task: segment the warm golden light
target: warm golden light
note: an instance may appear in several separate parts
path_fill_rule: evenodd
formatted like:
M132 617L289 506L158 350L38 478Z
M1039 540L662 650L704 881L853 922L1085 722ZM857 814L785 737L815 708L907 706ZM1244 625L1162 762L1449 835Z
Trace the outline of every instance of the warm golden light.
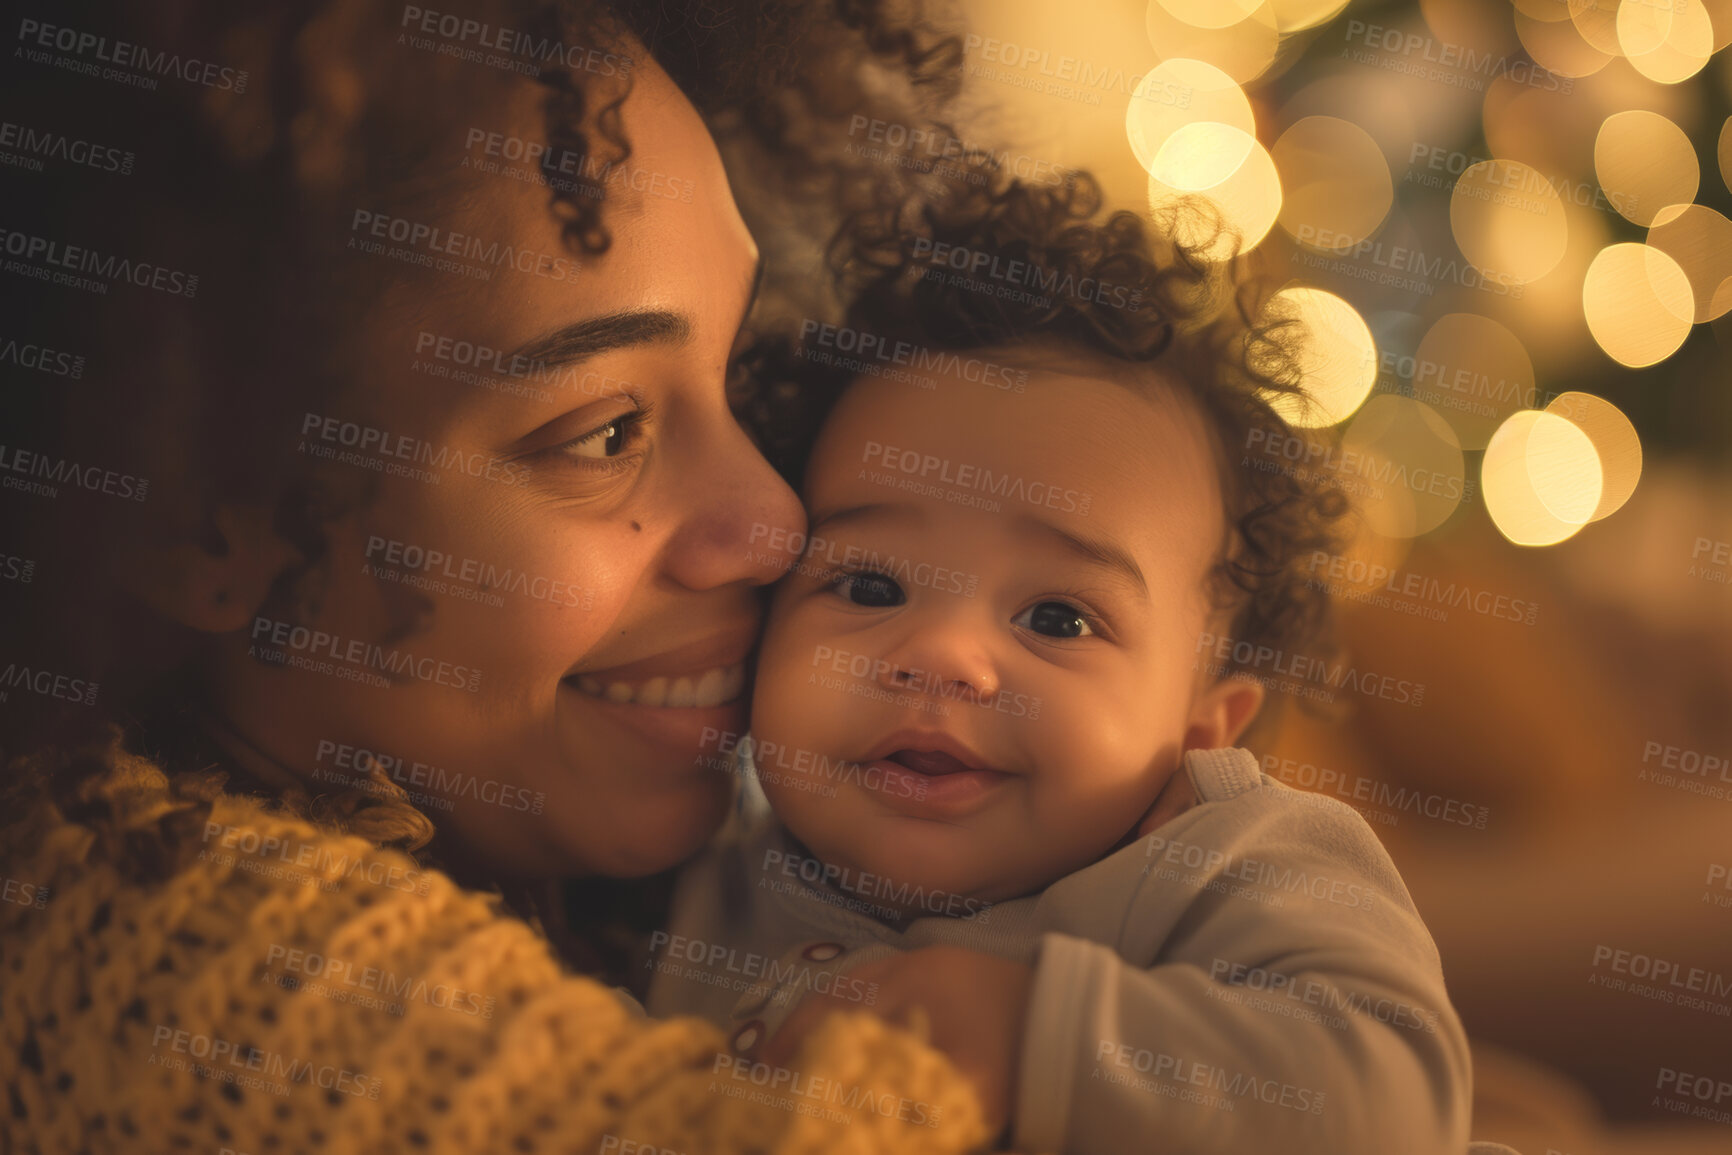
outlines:
M1704 67L1713 51L1714 37L1712 24L1704 6L1700 2L1657 5L1624 2L1619 11L1619 37L1632 67L1649 79L1662 84L1676 84L1693 76ZM1642 48L1651 37L1648 31L1653 24L1663 25L1663 38L1653 47ZM1626 14L1634 31L1626 36Z
M1312 287L1292 287L1277 292L1267 303L1263 320L1291 322L1281 332L1299 370L1303 395L1272 394L1267 397L1272 407L1295 427L1320 428L1343 422L1365 401L1377 379L1377 348L1365 321L1349 302L1334 294Z
M1227 260L1235 250L1248 250L1261 241L1275 222L1281 206L1281 186L1269 152L1246 131L1215 122L1197 122L1179 128L1163 144L1152 167L1148 186L1151 215L1181 243L1195 248L1208 260Z
M1492 280L1507 284L1521 284L1540 278L1557 266L1567 249L1569 228L1562 200L1543 174L1521 162L1500 159L1479 162L1467 168L1457 181L1450 200L1450 220L1455 239L1463 254Z
M1330 20L1347 7L1348 0L1272 0L1279 30L1283 35L1318 26ZM1229 5L1243 5L1247 0L1229 0Z
M1438 319L1422 338L1415 353L1412 380L1413 397L1432 405L1454 429L1463 448L1483 449L1494 431L1513 411L1533 405L1535 382L1533 363L1522 341L1507 327L1489 316L1453 312Z
M1612 46L1606 50L1627 57L1653 52L1665 44L1673 24L1673 15L1670 4L1660 4L1649 2L1611 4L1611 28Z
M1561 394L1546 405L1546 411L1565 418L1581 429L1593 444L1601 465L1603 479L1602 494L1589 520L1596 521L1607 517L1625 504L1634 491L1641 477L1643 456L1639 436L1628 418L1615 406L1598 396L1574 391Z
M1596 51L1609 57L1624 54L1618 41L1617 24L1620 0L1568 0L1567 16L1582 39Z
M1227 125L1249 135L1256 131L1251 106L1242 89L1226 73L1204 61L1176 58L1161 62L1140 80L1127 105L1126 132L1133 151L1145 171L1152 172L1161 148L1174 133L1191 123L1215 122Z
M1368 400L1348 425L1342 440L1343 461L1361 460L1352 484L1356 504L1368 528L1387 537L1415 537L1437 528L1457 509L1464 494L1464 459L1461 445L1450 425L1430 406L1407 397L1384 393Z
M1589 266L1583 288L1583 307L1589 329L1599 346L1613 359L1631 368L1656 364L1676 351L1688 334L1695 311L1690 282L1677 262L1660 249L1640 243L1620 243L1604 247Z
M1601 499L1603 481L1599 457L1589 437L1569 420L1555 414L1530 409L1517 412L1497 430L1486 449L1481 472L1482 490L1487 510L1499 531L1514 544L1526 546L1554 545L1574 535L1590 520Z
M1641 225L1651 225L1662 209L1691 201L1698 191L1700 176L1696 154L1686 134L1665 116L1643 110L1627 110L1605 118L1596 137L1593 156L1596 174L1610 201L1628 220Z
M1697 204L1673 205L1661 213L1649 232L1648 243L1676 261L1689 281L1694 303L1693 320L1698 323L1712 320L1732 309L1732 221L1713 209Z
M1728 117L1722 126L1717 143L1717 151L1718 167L1725 185L1732 191L1732 117Z
M1264 72L1274 60L1280 37L1275 12L1268 2L1259 3L1245 18L1221 27L1197 26L1178 17L1158 0L1149 0L1145 20L1150 44L1161 59L1183 58L1200 59L1216 66L1240 83L1249 82ZM1238 0L1231 0L1225 5L1201 5L1213 9L1225 8L1227 13L1240 11L1244 4Z
M1578 78L1590 75L1605 67L1612 57L1596 48L1568 18L1560 21L1546 22L1531 19L1518 12L1515 18L1517 34L1523 46L1538 64L1559 75Z
M1216 29L1227 28L1248 18L1262 5L1262 0L1155 0L1171 16L1189 26L1200 29Z
M1313 246L1340 250L1370 236L1384 220L1393 201L1393 185L1385 155L1367 132L1346 120L1330 116L1309 116L1297 121L1285 131L1270 150L1283 187L1283 203L1279 218L1286 231L1302 240L1314 237Z
M1565 21L1570 20L1570 6L1567 0L1513 0L1513 5L1518 12L1534 20L1550 22Z

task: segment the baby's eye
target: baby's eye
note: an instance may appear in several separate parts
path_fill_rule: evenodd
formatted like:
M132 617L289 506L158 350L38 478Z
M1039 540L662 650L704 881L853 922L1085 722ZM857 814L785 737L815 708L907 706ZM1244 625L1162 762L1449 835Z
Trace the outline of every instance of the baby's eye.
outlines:
M1024 611L1012 620L1012 624L1046 636L1064 638L1071 638L1095 635L1095 631L1084 613L1069 604L1056 601L1042 601Z
M832 580L829 587L831 591L857 605L871 607L891 607L903 604L906 600L903 590L892 578L880 573L865 571L842 574Z

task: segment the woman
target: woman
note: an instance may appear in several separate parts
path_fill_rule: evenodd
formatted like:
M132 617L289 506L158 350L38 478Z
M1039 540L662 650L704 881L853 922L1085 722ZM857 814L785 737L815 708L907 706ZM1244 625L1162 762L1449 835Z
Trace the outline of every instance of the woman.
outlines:
M720 125L771 214L780 188L834 209L908 200L898 166L811 155L800 141L834 149L851 117L910 119L888 92L943 91L954 82L956 46L901 26L869 4L490 6L455 13L411 5L116 5L23 19L6 104L42 161L8 175L7 273L28 280L14 340L44 351L8 392L5 501L29 575L6 612L4 910L6 1148L21 1150L963 1150L996 1130L950 1065L905 1032L842 1018L809 1041L802 1074L735 1063L707 1026L645 1021L601 983L562 972L545 940L478 887L559 933L549 878L647 876L687 857L723 820L733 782L702 755L715 733L742 729L742 672L759 620L758 590L785 569L801 510L729 410L765 411L736 371L761 266L716 148L686 89ZM599 972L612 960L603 932L569 937L571 962ZM42 372L71 351L77 378Z

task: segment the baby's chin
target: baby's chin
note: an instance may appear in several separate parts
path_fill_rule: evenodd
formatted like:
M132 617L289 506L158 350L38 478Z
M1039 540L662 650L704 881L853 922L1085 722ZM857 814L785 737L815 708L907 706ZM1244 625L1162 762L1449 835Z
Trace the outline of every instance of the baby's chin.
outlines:
M898 912L909 918L927 916L974 917L994 903L1037 891L1049 881L1020 880L1012 873L1027 866L1014 861L1013 849L983 831L969 827L885 814L855 814L818 825L787 822L791 832L815 858L834 870L830 886L879 908Z

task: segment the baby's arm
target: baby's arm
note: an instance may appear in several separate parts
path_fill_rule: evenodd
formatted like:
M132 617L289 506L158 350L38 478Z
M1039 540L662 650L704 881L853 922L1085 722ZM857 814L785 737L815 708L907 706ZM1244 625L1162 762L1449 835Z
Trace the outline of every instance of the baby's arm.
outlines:
M1445 993L1437 952L1395 869L1365 822L1347 807L1266 784L1247 796L1190 810L1126 852L1060 883L1052 914L1063 932L1044 937L1023 1040L1013 1137L1018 1149L1083 1153L1149 1149L1164 1155L1205 1151L1360 1152L1461 1153L1467 1144L1472 1078L1465 1035ZM1129 906L1089 901L1101 890L1135 894Z

